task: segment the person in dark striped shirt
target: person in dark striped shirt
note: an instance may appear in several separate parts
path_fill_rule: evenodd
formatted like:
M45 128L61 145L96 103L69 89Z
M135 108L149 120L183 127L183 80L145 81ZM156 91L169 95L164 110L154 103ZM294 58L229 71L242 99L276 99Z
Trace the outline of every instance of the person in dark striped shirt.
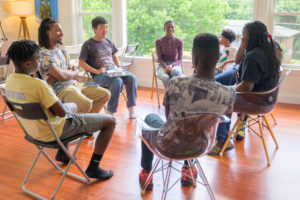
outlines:
M169 79L175 76L182 76L182 66L183 44L182 40L174 36L175 27L175 23L171 20L169 20L164 23L164 30L166 34L166 35L156 40L156 51L158 58L159 65L157 69L157 75L163 82L165 88L167 88L168 83Z

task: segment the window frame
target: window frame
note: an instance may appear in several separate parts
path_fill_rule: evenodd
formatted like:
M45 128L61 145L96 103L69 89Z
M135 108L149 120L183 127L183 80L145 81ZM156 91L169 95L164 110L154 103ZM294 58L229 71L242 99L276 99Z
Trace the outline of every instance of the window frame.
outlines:
M276 11L277 0L270 0L273 1L274 5L273 9L273 13L272 17L273 15L272 22L273 22L272 27L274 30L275 24L275 18L278 16L300 16L300 12L280 12ZM300 67L300 64L282 64L283 69L284 68L291 69L298 69L299 71Z
M83 1L79 0L78 1L79 11L78 15L79 13L79 39L81 43L85 42L83 40L83 16L94 15L104 15L108 16L107 15L111 17L112 19L113 15L113 11L101 11L97 12L93 11L82 11L81 2ZM113 26L111 31L113 32Z

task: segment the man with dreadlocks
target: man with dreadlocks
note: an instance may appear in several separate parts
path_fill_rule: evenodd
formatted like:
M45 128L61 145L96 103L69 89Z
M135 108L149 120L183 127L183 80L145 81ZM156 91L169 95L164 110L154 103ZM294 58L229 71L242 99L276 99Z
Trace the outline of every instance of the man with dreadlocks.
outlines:
M42 61L41 68L41 73L46 77L47 81L53 88L56 94L62 102L73 102L77 105L78 109L78 113L98 113L105 104L109 99L110 95L109 91L103 88L95 86L79 83L75 80L79 74L78 70L70 66L69 57L68 53L61 48L63 34L62 30L61 25L51 18L45 18L41 23L38 32L39 46L40 44L41 50Z
M262 22L258 21L253 21L246 24L243 29L241 45L237 53L236 59L235 63L240 63L238 74L236 90L238 92L253 92L266 91L272 89L278 84L279 76L280 60L277 58L275 50L275 44L271 35L267 30L266 26ZM218 155L228 136L229 129L230 125L225 127L224 122L222 128L218 127L217 136L217 142L213 149L210 153L212 155ZM234 148L233 144L229 143L225 150L230 150Z

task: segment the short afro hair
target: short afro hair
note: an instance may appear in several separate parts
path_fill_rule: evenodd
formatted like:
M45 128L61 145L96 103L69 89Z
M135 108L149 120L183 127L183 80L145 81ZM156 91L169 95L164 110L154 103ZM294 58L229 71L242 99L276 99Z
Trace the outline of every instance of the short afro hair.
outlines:
M12 43L7 52L7 56L12 60L15 66L15 67L20 68L24 62L31 60L33 57L34 56L39 54L39 47L34 41L28 40L19 40L21 41L16 41Z
M221 35L227 39L228 39L231 44L233 41L235 41L236 37L236 35L233 30L229 29L223 29Z
M210 68L211 67L215 67L216 64L219 59L220 55L219 50L220 52L219 42L218 37L212 34L208 33L202 33L195 36L193 41L193 45L192 52L196 59L199 59L199 63L200 62L205 66Z

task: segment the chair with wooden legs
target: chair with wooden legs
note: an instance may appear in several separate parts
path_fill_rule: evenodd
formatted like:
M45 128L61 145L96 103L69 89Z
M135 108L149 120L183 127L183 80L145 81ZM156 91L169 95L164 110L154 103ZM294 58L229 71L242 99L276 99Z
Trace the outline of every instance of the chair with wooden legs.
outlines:
M197 182L205 186L209 195L210 199L215 199L213 192L207 180L199 162L198 157L204 156L210 151L215 140L216 133L216 129L219 119L217 115L204 113L202 114L196 114L179 119L168 125L166 125L161 129L156 129L148 126L144 121L139 118L137 119L138 125L136 131L136 135L141 139L157 158L149 175L145 183L142 187L142 194L144 194L153 174L158 172L162 172L163 178L163 185L162 200L166 199L167 193L181 178L181 175L169 188L170 177L172 169L180 173L182 172L176 168L176 163L182 166L181 160L188 160L189 167L185 174L183 174L193 179L194 187ZM193 166L197 169L197 173L203 181L199 181L186 173L193 168ZM164 138L167 134L169 139Z
M157 69L156 65L160 64L158 62L158 58L155 50L154 52L153 50L152 55L152 59L153 69L152 86L151 99L153 99L154 87L155 87L156 93L158 105L159 110L160 108L160 99L159 95L164 94L164 92L159 92L159 88L158 87L156 71ZM153 85L155 84L155 86Z
M236 97L233 108L233 112L241 113L241 116L237 119L224 144L219 154L221 157L225 149L234 133L238 132L235 130L239 130L243 122L245 115L255 115L255 117L251 119L252 123L251 126L255 124L259 124L259 134L253 129L251 128L252 132L256 133L262 140L267 160L268 167L271 165L268 151L265 139L264 126L263 122L265 122L267 128L272 137L277 149L279 146L269 122L266 117L266 115L271 113L275 108L277 103L277 99L280 87L285 77L289 74L291 70L288 70L280 79L277 85L272 89L268 91L260 92L236 92ZM235 133L235 138L237 135Z
M26 188L26 184L32 171L34 168L41 154L43 154L51 164L55 168L62 173L61 178L55 190L52 195L49 199L54 199L66 175L72 178L85 183L89 184L93 181L86 175L85 171L81 168L77 161L75 156L82 141L84 139L85 133L79 134L75 136L62 140L58 136L55 130L50 123L46 114L43 109L39 103L35 103L21 104L10 102L6 97L4 93L2 93L4 99L6 103L15 116L25 134L25 139L34 144L38 148L38 152L24 180L22 186L23 191L33 197L39 199L46 199L46 197L40 195ZM36 140L29 135L24 128L19 118L35 121L33 120L44 120L53 134L56 140L53 142L43 142ZM50 148L54 149L61 148L66 154L70 160L65 170L58 166L55 162L47 153L43 148ZM75 141L78 140L78 142L72 155L63 145ZM73 163L80 172L82 176L69 172L69 168Z

